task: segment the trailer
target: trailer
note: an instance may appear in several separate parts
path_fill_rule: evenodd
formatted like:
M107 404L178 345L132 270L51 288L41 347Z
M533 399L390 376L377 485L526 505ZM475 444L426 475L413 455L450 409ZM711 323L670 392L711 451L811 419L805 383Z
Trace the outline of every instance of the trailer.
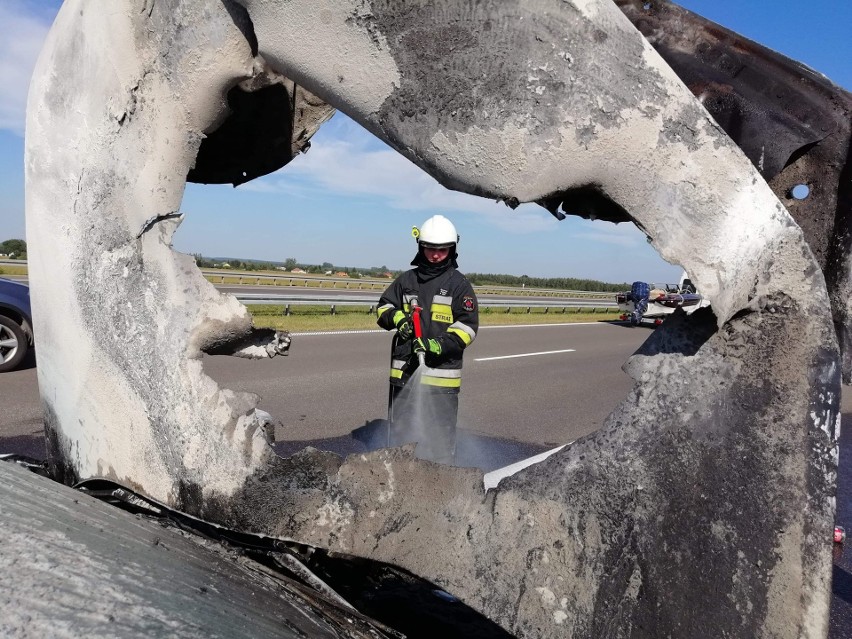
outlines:
M616 295L616 299L623 321L630 321L633 325L646 324L659 325L669 315L680 309L689 314L700 308L710 305L710 301L696 290L695 286L687 275L683 273L678 284L660 283L648 283L641 281L634 282L630 290L621 292Z

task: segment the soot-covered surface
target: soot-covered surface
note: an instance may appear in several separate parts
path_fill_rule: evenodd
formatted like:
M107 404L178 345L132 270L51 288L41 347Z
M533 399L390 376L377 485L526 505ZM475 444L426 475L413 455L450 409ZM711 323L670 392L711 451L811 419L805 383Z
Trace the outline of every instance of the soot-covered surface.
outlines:
M498 469L547 450L551 447L484 435L471 431L460 429L457 434L456 465L460 467L478 468L486 472ZM371 451L387 446L381 442L386 436L387 423L383 420L372 420L349 435L338 437L299 441L277 441L274 446L277 453L283 456L289 456L307 447L330 452L343 456Z
M545 450L543 446L484 436L466 431L459 431L459 465L478 467L487 472ZM852 639L852 547L852 542L847 541L845 545L834 545L833 590L829 639ZM837 497L837 524L845 527L852 534L852 410L845 406L839 447L840 451ZM365 452L371 447L351 436L304 441L278 441L275 446L277 452L282 455L290 455L307 446L343 455ZM16 453L43 459L43 438L35 448L29 440L22 448L22 437L0 438L0 453ZM335 586L341 587L341 577L338 573Z

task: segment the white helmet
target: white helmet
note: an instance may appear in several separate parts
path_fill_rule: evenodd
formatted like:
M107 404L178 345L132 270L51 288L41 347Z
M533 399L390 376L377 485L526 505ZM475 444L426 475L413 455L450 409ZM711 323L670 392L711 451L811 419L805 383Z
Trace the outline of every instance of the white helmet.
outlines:
M436 248L448 247L457 243L460 239L453 224L445 217L441 215L435 215L424 222L421 229L413 228L413 234L418 242L429 245Z

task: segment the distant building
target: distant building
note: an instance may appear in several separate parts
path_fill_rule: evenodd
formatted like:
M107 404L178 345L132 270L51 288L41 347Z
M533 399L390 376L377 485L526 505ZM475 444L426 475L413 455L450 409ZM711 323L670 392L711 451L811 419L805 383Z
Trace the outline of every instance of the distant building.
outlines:
M308 272L298 267L294 267L290 272L293 274L304 274Z
M276 267L276 271L277 270L285 272L288 270L286 269L288 268L279 266L280 267Z
M328 270L324 272L324 275L332 275L334 271Z
M380 277L391 279L393 278L393 274L391 272L387 272L387 271L380 274Z
M344 277L349 277L349 274L341 271L334 274L337 277L346 278Z

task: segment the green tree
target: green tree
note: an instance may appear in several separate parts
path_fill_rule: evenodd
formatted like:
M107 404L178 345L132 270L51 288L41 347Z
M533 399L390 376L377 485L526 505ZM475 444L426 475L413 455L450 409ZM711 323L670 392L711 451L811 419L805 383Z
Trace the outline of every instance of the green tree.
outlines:
M211 268L215 265L213 261L205 258L200 254L193 254L196 264L200 268Z
M296 259L292 257L287 257L284 262L284 266L288 271L291 270L297 266L298 264Z
M592 291L606 291L613 292L625 290L630 288L630 284L614 284L595 280L576 278L538 278L525 275L519 276L504 274L488 274L466 273L467 278L472 284L480 286L494 285L505 286L519 286L524 285L529 288L543 288Z
M19 239L10 239L0 243L0 253L12 256L18 259L26 259L27 253L27 246L26 241Z

